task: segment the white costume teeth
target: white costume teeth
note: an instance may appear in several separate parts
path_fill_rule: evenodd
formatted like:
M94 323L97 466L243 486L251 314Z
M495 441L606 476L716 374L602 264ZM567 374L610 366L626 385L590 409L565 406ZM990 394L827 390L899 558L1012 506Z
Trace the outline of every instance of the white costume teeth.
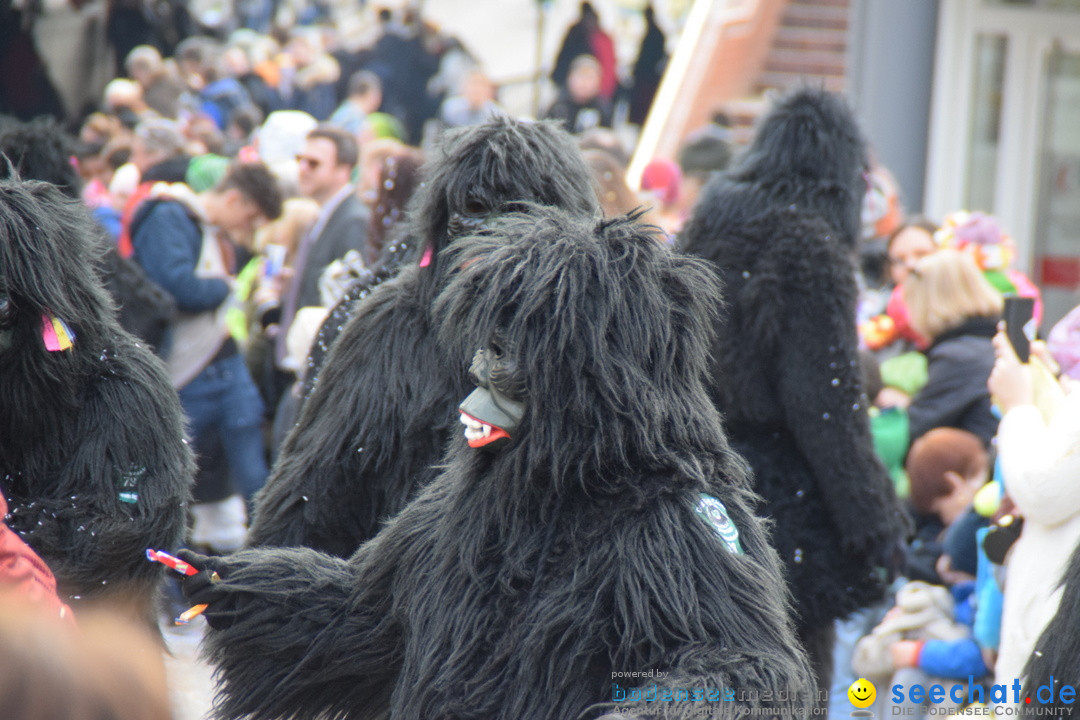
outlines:
M490 436L492 428L490 425L479 422L463 413L460 416L460 421L465 427L465 440L473 442L484 439Z

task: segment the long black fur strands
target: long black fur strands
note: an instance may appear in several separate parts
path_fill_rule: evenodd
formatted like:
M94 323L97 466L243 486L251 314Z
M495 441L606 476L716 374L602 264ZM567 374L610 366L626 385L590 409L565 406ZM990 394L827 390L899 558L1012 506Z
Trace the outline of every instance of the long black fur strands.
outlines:
M750 146L727 175L735 186L749 187L762 197L755 202L765 201L778 208L793 205L804 212L821 217L833 228L837 240L853 250L860 237L862 201L866 190L865 174L869 166L863 134L843 96L807 88L783 96L758 124Z
M54 185L69 198L79 199L82 180L71 160L76 151L76 140L66 134L54 119L42 117L26 122L22 122L10 116L0 116L0 154L8 158L19 177L47 182ZM8 177L6 165L0 158L0 177Z
M56 121L50 118L38 118L24 123L14 118L0 116L0 179L10 177L47 182L55 186L67 197L77 200L81 198L82 180L71 159L77 148L77 140L66 133ZM98 267L104 281L106 291L117 307L118 319L122 327L137 336L149 337L157 343L165 330L166 318L149 320L144 302L155 306L162 301L158 299L165 292L151 283L134 260L120 257L115 241L95 222L93 238L101 247L90 252L100 256Z
M428 266L410 265L391 282L357 289L358 302L328 355L315 384L257 502L249 540L251 545L308 546L346 558L421 487L433 478L449 437L460 429L455 409L468 386L467 361L474 349L461 348L462 357L439 346L430 305L454 266L442 261L443 250L453 241L448 226L452 215L495 216L516 202L529 201L557 206L588 218L599 212L587 167L572 138L555 124L523 122L505 117L450 135L444 154L424 169L426 180L409 208L407 247L415 264L427 248L434 248ZM386 276L376 272L375 282Z
M782 97L762 119L756 129L753 141L726 176L736 186L753 188L756 203L767 203L778 209L794 205L800 210L819 216L830 225L837 239L852 250L860 236L862 200L866 190L865 174L869 164L864 138L856 120L842 96L817 89L803 88ZM745 218L743 206L729 210L737 217Z
M163 571L145 560L146 547L169 548L181 541L194 463L185 439L179 401L158 358L121 329L100 280L98 231L85 210L48 183L14 180L0 180L0 295L6 296L13 311L10 347L0 353L0 484L10 506L7 522L43 557L57 577L60 593L77 607L80 601L104 600L133 605L152 622L150 602ZM49 353L42 338L43 316L57 316L76 333L72 348Z
M222 604L233 624L208 632L206 648L219 673L218 717L260 720L419 718L573 720L628 709L630 717L696 718L704 706L716 717L738 718L754 705L805 713L813 695L809 669L792 630L778 560L759 517L742 462L727 446L720 417L705 394L710 318L720 301L719 286L706 264L675 254L628 217L595 224L556 209L532 208L528 216L507 216L482 235L452 245L446 259L461 267L437 302L447 344L487 345L494 336L516 362L526 389L524 419L504 448L492 451L469 448L460 432L451 443L443 472L347 562L303 548L241 550L222 562ZM694 510L703 492L724 502L745 554L733 552ZM708 691L732 692L732 700L689 701ZM649 702L650 694L681 693L683 701Z
M505 211L507 203L523 201L569 209L589 217L599 210L588 169L573 139L554 121L529 122L501 116L478 126L447 131L440 143L437 156L420 169L424 181L408 205L406 229L387 247L370 279L357 285L332 309L315 342L305 376L305 396L309 396L330 348L344 327L345 319L353 314L357 302L367 296L376 285L397 273L400 267L415 265L430 248L432 262L422 271L421 302L428 305L437 291L441 252L452 240L449 224L452 214L489 215Z
M1052 698L1061 699L1061 689L1066 686L1073 688L1080 686L1080 548L1074 550L1061 582L1063 589L1058 610L1039 638L1024 670L1023 684L1024 698L1030 697L1035 706L1052 708L1053 712L1047 711L1048 716L1067 717L1071 715L1072 704L1050 704L1037 697L1037 691L1042 685L1052 688Z
M684 250L712 261L724 284L727 308L718 326L711 394L726 419L732 444L751 464L757 490L765 499L764 513L775 520L774 541L784 561L802 629L821 628L884 595L888 583L887 568L907 526L887 474L874 454L858 362L855 321L856 285L851 251L864 187L861 177L865 153L853 116L841 99L819 90L800 90L781 100L761 122L759 133L734 169L709 181L679 241Z
M423 271L432 276L440 275L442 250L453 241L450 229L450 218L455 212L477 216L499 214L512 202L531 202L566 209L587 218L598 212L598 202L588 168L573 138L554 121L527 121L498 117L482 125L450 131L442 145L446 156L438 159L427 174L427 179L409 207L410 225L423 240L417 252L433 251L432 263ZM432 291L437 285L429 281L424 288Z
M515 472L524 488L533 484L531 474L542 468L536 483L543 493L602 495L642 492L641 504L653 501L652 493L670 489L671 477L663 477L663 489L626 483L627 476L674 470L679 477L701 476L700 457L686 454L686 447L720 449L722 465L732 465L720 424L687 420L713 416L704 384L710 347L706 344L718 316L720 292L704 265L682 260L685 276L672 271L680 264L657 264L656 240L627 219L604 224L594 232L606 242L581 242L590 226L534 207L531 214L518 216L459 250L451 248L446 258L462 270L436 307L446 347L460 346L459 356L488 344L499 330L499 344L528 350L529 355L516 357L528 384L528 397L543 400L530 407L520 432L531 440L516 456L520 463ZM621 280L635 272L645 275L632 302L626 300ZM561 382L554 382L548 366L557 361L565 368ZM501 249L507 236L524 238ZM579 315L589 313L590 324L583 327ZM623 254L612 259L613 247ZM742 473L732 475L745 484Z

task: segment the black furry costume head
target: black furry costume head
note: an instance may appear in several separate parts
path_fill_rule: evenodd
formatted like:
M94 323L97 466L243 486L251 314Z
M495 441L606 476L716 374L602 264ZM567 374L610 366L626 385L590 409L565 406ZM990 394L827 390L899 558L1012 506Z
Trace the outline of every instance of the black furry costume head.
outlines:
M869 167L865 141L854 116L842 96L817 89L803 88L780 98L758 124L752 142L724 177L731 184L752 187L760 202L778 209L793 205L801 211L815 214L824 220L839 234L837 238L853 249L861 233L861 203L866 190L865 174Z
M535 207L530 214L516 215L492 232L471 239L467 246L446 255L455 266L463 268L436 305L446 347L459 347L458 356L495 344L515 361L514 380L526 408L518 432L507 453L518 458L521 474L543 468L542 492L607 494L626 491L626 477L663 469L694 473L683 464L701 461L683 456L687 448L726 450L726 440L705 392L711 330L719 309L717 283L700 266L680 258L677 263L651 234L628 219L606 222L593 231L589 221ZM521 238L506 246L506 237Z
M436 291L442 263L439 255L455 238L518 202L531 202L564 208L587 217L599 212L598 200L589 179L589 170L575 142L557 123L525 121L500 115L480 125L448 131L441 138L437 153L421 169L424 180L408 205L406 224L400 225L370 277L362 278L330 312L320 329L307 364L304 381L304 396L309 396L329 350L359 300L367 296L376 285L397 274L401 267L423 263L421 274L423 301L430 302Z
M79 199L83 181L72 161L78 143L52 119L41 118L24 123L14 119L0 117L0 179L12 176L47 182L55 186L68 198ZM87 230L100 247L91 251L98 256L94 265L103 276L107 294L117 306L118 319L122 327L157 348L163 340L167 325L175 311L175 302L159 287L147 278L144 271L133 260L122 258L103 228L95 224Z
M589 718L632 704L631 716L697 718L711 689L708 709L717 717L736 717L759 705L805 714L811 696L809 670L791 629L780 571L740 460L729 450L720 418L705 392L711 321L720 303L719 286L706 264L674 253L629 217L597 223L555 209L534 207L525 215L505 215L479 236L462 239L445 252L458 271L436 302L447 346L489 349L498 357L494 381L525 404L522 420L507 443L490 451L470 448L458 432L439 476L346 563L305 549L262 549L206 562L224 578L210 592L208 648L222 679L219 714L229 718L464 718L554 720ZM648 703L677 687L701 696ZM706 500L718 511L710 520L699 515ZM725 687L742 695L722 700Z
M120 602L140 604L146 612L161 572L143 558L146 547L170 547L181 538L192 469L191 453L185 442L179 402L159 361L118 325L113 304L101 285L98 232L86 210L48 183L5 179L0 182L0 438L0 483L10 505L9 524L45 559L57 576L61 594L74 600L111 596Z
M831 633L832 621L884 596L890 566L906 525L888 476L874 452L859 366L855 321L857 294L853 258L864 191L865 148L856 120L842 98L822 90L802 89L780 99L762 119L752 144L731 169L709 181L677 242L684 250L712 261L724 284L727 305L718 326L710 393L728 422L732 444L751 464L758 492L765 497L764 512L775 520L774 542L787 566L787 576L796 601L802 631ZM824 651L819 668L832 662Z
M400 267L384 268L353 289L324 322L307 373L319 376L259 498L250 538L254 544L303 545L346 556L377 531L380 523L402 507L414 490L432 478L449 436L459 428L454 410L468 381L464 367L476 348L454 347L455 354L438 344L431 303L457 265L442 258L457 237L525 201L552 205L589 219L599 210L587 167L572 138L555 124L501 118L447 135L444 153L425 166L426 181L410 203L406 239L394 251L412 262L390 282L381 282ZM324 367L317 367L317 356L331 346Z
M53 184L70 198L78 198L82 187L82 180L71 160L76 151L76 141L65 133L55 120L43 117L23 123L14 118L0 116L0 155L6 156L19 176L25 179L39 180ZM0 158L0 177L9 177L5 162Z
M15 406L29 410L40 404L36 398L54 397L56 405L38 410L68 412L79 402L79 385L96 371L100 350L113 340L118 327L107 321L116 311L99 281L86 281L100 273L101 245L88 240L95 237L93 227L76 202L62 197L54 186L41 182L0 181L0 237L0 332L9 338L0 342L0 367L0 378L19 378L23 381L8 389ZM73 329L77 340L70 351L49 352L43 340L43 319L47 317L57 317ZM49 422L35 428L31 413L25 426L44 434L50 432Z
M597 202L590 175L572 138L552 122L519 120L500 115L481 125L447 132L440 147L442 153L428 168L424 185L410 209L410 225L413 233L422 240L421 253L431 249L437 256L455 237L470 229L469 222L479 222L505 211L508 203L529 202L565 208L573 212L587 215L596 211Z
M563 208L586 217L598 212L598 202L588 169L574 140L555 122L522 120L500 115L480 125L454 129L443 134L434 157L421 168L425 179L409 204L408 219L403 238L383 260L393 262L421 263L430 286L440 274L440 254L457 237L470 232L521 201Z

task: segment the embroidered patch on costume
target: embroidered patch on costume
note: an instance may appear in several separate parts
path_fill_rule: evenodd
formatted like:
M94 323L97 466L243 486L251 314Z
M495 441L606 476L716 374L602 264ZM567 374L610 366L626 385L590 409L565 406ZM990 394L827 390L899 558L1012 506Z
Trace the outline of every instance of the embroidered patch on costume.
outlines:
M132 468L132 469L125 473L120 474L117 478L118 497L121 502L129 504L134 504L138 502L139 496L138 490L140 481L146 474L147 471L145 467Z
M714 497L701 492L698 502L694 508L695 513L710 526L723 541L730 551L740 555L745 554L740 542L738 530L730 518L723 503Z

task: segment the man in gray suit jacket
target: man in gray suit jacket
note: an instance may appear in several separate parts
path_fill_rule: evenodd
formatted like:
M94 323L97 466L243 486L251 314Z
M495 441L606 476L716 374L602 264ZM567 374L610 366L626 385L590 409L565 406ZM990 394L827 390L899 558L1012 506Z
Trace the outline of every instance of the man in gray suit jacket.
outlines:
M319 203L320 212L314 224L301 240L296 250L290 279L282 292L279 328L275 343L275 358L280 369L291 374L295 369L281 366L286 354L286 337L298 310L303 307L320 305L319 279L325 267L354 248L363 255L370 219L369 211L358 197L350 180L359 155L358 143L351 134L336 127L320 126L308 134L304 148L298 156L298 183L301 193ZM287 423L292 416L291 402L286 402L291 407L278 409L286 414L278 421Z
M299 244L293 265L293 278L283 298L283 320L300 308L320 304L318 282L323 269L331 262L342 257L351 249L363 252L370 220L369 212L356 195L350 178L358 159L358 144L352 135L337 128L321 126L308 134L304 149L297 158L299 163L298 182L301 193L319 203L320 213L315 223Z

